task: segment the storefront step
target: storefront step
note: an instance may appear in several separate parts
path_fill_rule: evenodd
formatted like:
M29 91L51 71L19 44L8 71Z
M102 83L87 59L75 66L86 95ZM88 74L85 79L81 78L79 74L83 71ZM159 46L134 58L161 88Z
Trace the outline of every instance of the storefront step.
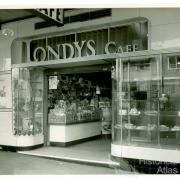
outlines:
M78 163L82 164L86 164L96 166L108 167L113 168L120 168L120 163L111 161L106 161L96 160L82 159L78 158L64 157L51 155L39 154L34 153L30 152L18 151L18 153L28 155L41 157L51 159L64 161Z

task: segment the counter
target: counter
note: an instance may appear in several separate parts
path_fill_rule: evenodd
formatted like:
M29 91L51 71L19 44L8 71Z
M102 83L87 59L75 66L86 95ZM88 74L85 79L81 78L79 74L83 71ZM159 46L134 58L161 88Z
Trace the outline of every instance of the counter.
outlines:
M49 139L50 145L59 146L66 146L75 144L89 140L98 138L101 134L101 123L99 120L93 121L87 121L76 123L78 122L74 123L62 124L64 123L49 124Z

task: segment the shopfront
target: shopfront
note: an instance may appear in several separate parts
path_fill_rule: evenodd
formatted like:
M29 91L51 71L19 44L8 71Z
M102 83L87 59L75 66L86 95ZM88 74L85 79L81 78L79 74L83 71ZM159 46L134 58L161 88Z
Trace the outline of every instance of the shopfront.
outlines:
M129 23L125 25L117 25L110 27L106 27L89 31L77 32L64 35L53 35L44 37L19 39L14 41L13 45L12 54L14 51L12 70L13 92L13 99L14 109L13 117L14 125L13 130L15 135L20 137L36 139L34 144L30 143L29 145L37 146L43 144L65 146L100 137L106 137L111 138L112 130L112 122L114 111L114 106L112 94L114 87L112 79L115 75L116 63L116 53L121 54L130 52L134 52L147 49L148 43L146 35L147 33L147 20L141 17L137 22ZM21 52L21 56L16 55L16 51ZM24 140L20 140L22 145Z
M112 99L111 96L112 85L111 76L111 65L107 64L108 65L103 65L73 68L53 69L42 70L38 68L22 68L13 70L13 78L14 83L13 86L15 98L14 99L16 109L15 113L15 117L19 116L18 121L15 125L14 134L20 136L36 136L43 133L44 144L48 145L65 146L75 144L89 140L100 138L100 137L111 138L112 109L111 104ZM17 89L18 80L20 76L20 85Z
M148 50L149 43L148 34L148 21L144 18L139 18L139 20L126 23L122 25L117 24L86 31L80 31L68 33L25 38L15 40L12 47L13 58L12 63L13 115L13 134L18 137L17 147L38 147L44 145L50 145L67 146L102 136L112 138L111 149L111 155L113 159L124 158L142 159L175 162L180 162L179 156L180 130L179 117L180 119L179 102L179 57L177 49L162 51L152 51ZM19 56L15 52L21 52Z

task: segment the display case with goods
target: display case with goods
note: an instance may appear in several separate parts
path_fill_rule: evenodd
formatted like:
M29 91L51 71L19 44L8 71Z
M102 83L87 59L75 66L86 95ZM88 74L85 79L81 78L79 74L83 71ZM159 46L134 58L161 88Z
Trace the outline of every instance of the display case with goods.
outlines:
M128 61L119 62L117 76L116 80L120 82L117 85L117 100L117 119L114 124L114 138L113 143L131 146L132 145L144 147L150 147L175 148L175 149L179 148L180 142L180 96L179 90L180 80L174 77L168 77L168 75L164 76L163 72L160 65L160 61L155 58L144 58L143 62L137 59L138 60L126 62ZM177 75L177 71L174 75ZM120 80L120 74L122 78Z
M105 97L106 98L101 97L99 101L99 107L101 110L102 127L102 134L111 134L112 122L112 111L111 100L109 98Z
M32 71L31 72L31 78L32 94L33 107L34 119L34 133L42 133L43 114L43 71L41 70L34 70Z
M124 80L122 88L126 95L126 99L121 103L127 105L127 116L123 120L124 127L123 136L124 140L126 139L125 143L144 144L156 144L158 140L158 101L157 103L158 95L158 80L157 82L158 76L156 67L156 63L154 59L149 59L143 62L135 62L124 64L124 71L127 72L127 76L124 76Z
M147 143L156 144L158 140L158 113L155 109L154 107L156 103L156 102L149 100L137 100L131 99L128 104L129 104L129 107L120 112L122 119L123 134L122 134L124 141L124 143L136 143L134 144ZM149 107L152 106L153 108Z
M180 110L180 103L179 94L180 96L179 89L180 81L177 79L173 79L169 80L168 77L163 77L163 93L160 97L159 99L160 105L160 142L162 145L169 146L169 145L173 146L173 145L178 147L179 144L180 146L180 139L179 141L180 135Z
M41 70L37 69L20 68L16 68L12 70L13 84L13 110L14 130L14 134L21 135L32 135L42 133L43 113L43 73Z
M117 114L118 112L117 120L115 123L114 130L115 132L114 143L118 144L131 145L139 145L144 146L151 144L151 145L159 143L158 142L158 103L159 83L158 78L157 63L155 59L148 58L144 60L139 60L127 62L128 61L119 62L119 68L121 69L117 74L117 81L119 81L117 85L118 96L118 107ZM119 140L118 135L120 138Z

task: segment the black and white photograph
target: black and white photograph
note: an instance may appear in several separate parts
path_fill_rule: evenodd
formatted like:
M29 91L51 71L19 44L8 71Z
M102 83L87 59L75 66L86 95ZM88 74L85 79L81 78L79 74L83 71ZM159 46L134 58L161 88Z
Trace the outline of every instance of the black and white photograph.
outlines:
M71 5L65 6L61 5L43 6L0 6L0 175L23 175L111 175L115 176L120 175L134 176L139 175L180 175L180 4L172 6L121 6L95 5L87 7Z

